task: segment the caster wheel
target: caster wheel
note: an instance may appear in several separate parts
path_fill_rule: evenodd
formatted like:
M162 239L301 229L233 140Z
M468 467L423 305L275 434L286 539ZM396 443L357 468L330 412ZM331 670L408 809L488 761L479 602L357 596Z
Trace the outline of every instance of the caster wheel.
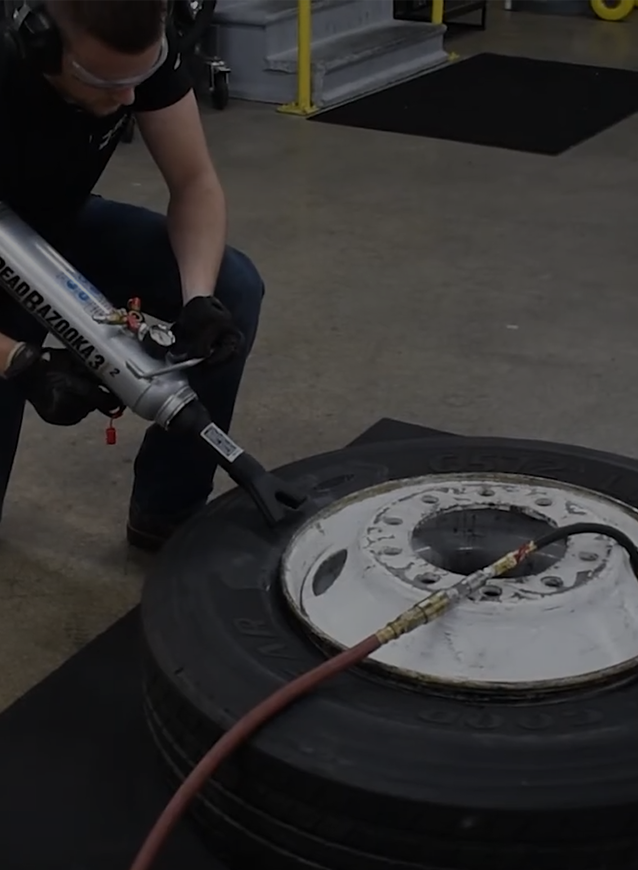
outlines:
M221 111L227 107L229 100L229 95L228 74L220 72L214 75L213 84L213 88L211 92L211 99L213 107Z

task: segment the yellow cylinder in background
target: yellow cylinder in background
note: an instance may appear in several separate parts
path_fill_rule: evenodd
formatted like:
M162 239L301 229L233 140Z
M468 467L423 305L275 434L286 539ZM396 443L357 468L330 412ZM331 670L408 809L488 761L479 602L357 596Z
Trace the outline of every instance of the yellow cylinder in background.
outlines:
M592 9L597 16L603 20L610 21L618 21L622 20L628 16L638 4L638 0L607 0L590 0L590 4Z

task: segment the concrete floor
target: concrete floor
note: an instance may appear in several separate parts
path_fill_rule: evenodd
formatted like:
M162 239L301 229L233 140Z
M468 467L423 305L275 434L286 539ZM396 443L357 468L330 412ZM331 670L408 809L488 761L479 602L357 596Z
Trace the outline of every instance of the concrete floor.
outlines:
M224 115L202 108L211 148L229 197L232 242L253 256L266 278L268 293L259 339L244 383L233 435L269 467L342 445L383 415L465 433L546 439L581 444L638 456L638 341L638 252L634 227L638 192L638 115L557 159L311 123L278 115L271 107L235 104ZM128 552L123 540L132 462L145 424L128 416L121 422L119 445L106 448L101 418L67 431L48 427L29 414L0 538L0 659L5 665L0 683L0 706L6 706L135 604L148 560ZM449 45L464 55L484 49L638 69L638 14L627 24L502 12L493 4L489 28ZM139 141L120 149L101 186L106 194L163 209L167 198L161 180Z

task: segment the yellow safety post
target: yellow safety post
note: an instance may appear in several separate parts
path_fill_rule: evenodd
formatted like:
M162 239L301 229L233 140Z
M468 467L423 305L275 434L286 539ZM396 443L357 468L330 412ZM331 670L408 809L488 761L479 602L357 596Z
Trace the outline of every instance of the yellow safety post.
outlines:
M444 12L444 0L432 0L432 5L431 22L434 24L443 24ZM460 59L460 55L455 52L449 52L447 57L448 61L453 62ZM638 4L638 0L634 1Z
M298 115L309 115L316 111L316 107L312 104L312 80L311 57L312 27L312 12L311 8L312 0L298 0L297 9L297 101L277 107L279 112Z

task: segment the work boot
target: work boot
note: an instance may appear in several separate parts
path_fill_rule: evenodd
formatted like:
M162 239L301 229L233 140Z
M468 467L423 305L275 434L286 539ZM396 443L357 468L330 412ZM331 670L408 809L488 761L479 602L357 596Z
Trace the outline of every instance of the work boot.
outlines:
M130 506L127 527L127 540L130 545L149 552L158 552L172 535L207 503L203 503L180 514L159 517L142 513L132 502Z

